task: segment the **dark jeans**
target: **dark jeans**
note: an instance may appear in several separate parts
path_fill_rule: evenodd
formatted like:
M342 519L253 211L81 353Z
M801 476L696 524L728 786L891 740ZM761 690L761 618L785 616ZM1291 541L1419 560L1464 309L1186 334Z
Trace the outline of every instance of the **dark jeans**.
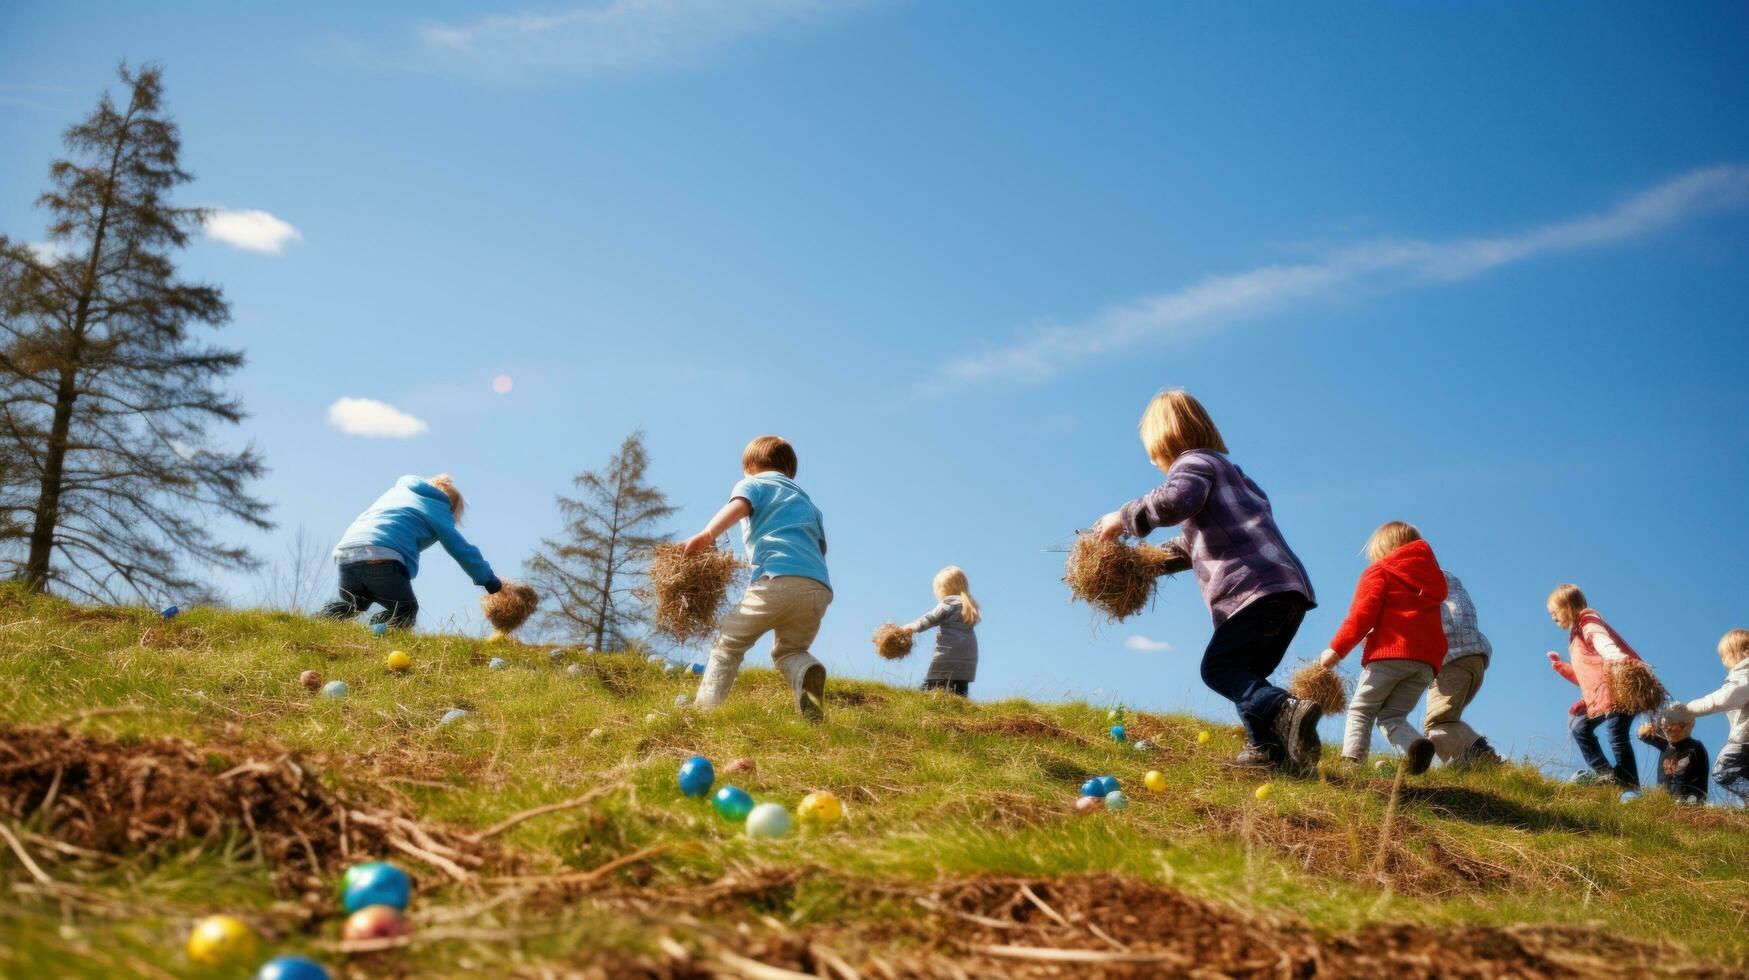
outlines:
M1712 777L1715 784L1749 804L1749 744L1729 743L1720 752L1715 761Z
M405 567L398 561L348 562L339 566L339 598L323 607L322 615L336 619L350 619L374 604L380 604L384 609L370 619L372 623L387 623L391 628L410 629L414 626L418 605Z
M944 690L963 697L969 697L969 682L963 680L927 679L922 684L922 691Z
M1270 724L1288 696L1284 690L1269 683L1268 678L1280 664L1308 609L1308 600L1296 592L1272 594L1253 602L1215 629L1201 664L1201 676L1207 686L1233 702L1252 743L1278 759L1284 756L1285 749Z
M1640 784L1636 761L1631 741L1631 730L1634 714L1614 713L1591 719L1582 713L1570 714L1569 729L1587 765L1599 774L1610 776L1624 789L1638 789ZM1610 746L1616 758L1614 766L1610 764L1603 751L1595 730L1608 722Z

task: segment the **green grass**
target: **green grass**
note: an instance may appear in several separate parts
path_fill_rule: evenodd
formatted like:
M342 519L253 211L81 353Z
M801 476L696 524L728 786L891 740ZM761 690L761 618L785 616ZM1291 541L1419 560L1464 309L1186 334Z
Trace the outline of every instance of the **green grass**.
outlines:
M1233 727L1183 716L1132 716L1131 732L1158 745L1148 754L1110 743L1103 706L1012 701L976 704L858 681L833 681L825 726L802 722L772 671L748 670L725 709L705 717L674 707L696 681L626 657L602 658L601 677L570 678L540 650L443 635L374 639L361 627L268 613L193 611L167 623L147 611L82 609L0 588L0 724L64 724L121 739L171 735L214 746L282 745L303 753L338 788L405 798L425 820L479 828L526 809L614 785L595 805L530 820L502 837L531 873L590 868L647 845L674 847L615 876L619 885L675 894L805 866L808 878L753 893L721 919L770 915L795 928L915 917L917 906L880 888L990 873L1047 877L1109 870L1255 912L1286 914L1330 934L1374 923L1582 925L1677 945L1734 967L1749 964L1744 867L1749 867L1749 818L1738 811L1680 809L1656 795L1622 806L1609 791L1552 783L1527 766L1464 774L1434 773L1408 783L1381 874L1374 874L1391 783L1382 778L1277 779L1267 801L1217 765L1240 745ZM315 949L337 937L339 920L272 888L269 870L211 843L105 864L44 860L45 870L110 903L103 908L18 892L31 881L10 851L0 851L0 975L104 975L153 969L187 975L180 944L192 918L218 910L244 913L282 951ZM517 933L517 940L439 942L395 955L422 975L508 972L511 964L574 963L611 950L651 953L657 929L637 911L597 901L498 905L467 923ZM794 806L808 790L833 790L849 809L844 823L777 842L752 842L674 786L676 765L695 751L723 764L742 755L757 761L756 775L729 778L759 798ZM1127 811L1077 818L1071 806L1081 779L1106 772L1121 778L1134 803ZM428 868L402 860L421 879L420 912L477 905L491 893L454 887ZM295 681L310 666L353 687L343 700L314 698ZM411 672L391 675L380 662L395 647L413 655ZM1167 793L1147 793L1140 777L1151 767L1167 774ZM437 718L456 705L472 712L464 722L439 729ZM510 658L510 670L486 670L491 655Z

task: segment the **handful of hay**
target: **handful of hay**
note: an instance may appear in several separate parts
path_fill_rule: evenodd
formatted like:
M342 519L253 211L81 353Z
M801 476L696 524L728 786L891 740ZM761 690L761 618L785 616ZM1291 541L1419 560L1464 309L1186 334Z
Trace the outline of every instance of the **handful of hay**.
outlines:
M1611 687L1613 706L1616 711L1638 714L1657 711L1668 699L1668 692L1643 660L1627 660L1616 663L1611 672Z
M882 657L889 660L898 660L910 654L913 648L913 635L894 623L889 621L880 626L873 632L872 639L877 653Z
M540 595L527 583L505 580L499 592L482 596L481 607L486 618L500 635L507 635L523 625L539 604Z
M1346 681L1342 676L1314 661L1296 671L1291 680L1289 690L1292 697L1318 704L1326 715L1335 715L1346 712L1349 699L1349 692Z
M682 545L669 543L655 547L649 570L647 592L655 598L652 630L683 645L708 637L715 632L728 598L728 591L745 565L731 553L715 548L688 555Z
M1084 534L1078 538L1066 562L1064 579L1073 597L1089 603L1117 623L1140 611L1152 602L1160 576L1190 568L1189 558L1176 549L1145 545L1133 546Z

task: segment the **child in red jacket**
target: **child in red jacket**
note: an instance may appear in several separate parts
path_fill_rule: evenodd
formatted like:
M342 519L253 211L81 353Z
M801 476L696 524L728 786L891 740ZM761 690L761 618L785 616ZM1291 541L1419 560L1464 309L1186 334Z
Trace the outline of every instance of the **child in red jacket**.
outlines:
M1569 729L1589 770L1575 774L1575 782L1611 781L1626 791L1640 788L1637 764L1630 739L1633 714L1616 710L1613 701L1612 668L1618 662L1641 659L1635 651L1587 602L1585 595L1575 584L1561 584L1548 597L1547 608L1553 621L1569 633L1569 665L1554 651L1548 653L1551 669L1581 688L1582 698L1569 711ZM1612 766L1601 747L1596 730L1607 723L1615 761Z
M1374 722L1404 754L1410 774L1424 773L1434 757L1434 745L1406 720L1444 661L1448 646L1439 610L1447 594L1447 583L1432 550L1414 526L1396 520L1378 527L1364 549L1371 563L1360 577L1348 615L1319 661L1331 669L1364 638L1363 670L1349 707L1343 759L1360 765L1368 754Z

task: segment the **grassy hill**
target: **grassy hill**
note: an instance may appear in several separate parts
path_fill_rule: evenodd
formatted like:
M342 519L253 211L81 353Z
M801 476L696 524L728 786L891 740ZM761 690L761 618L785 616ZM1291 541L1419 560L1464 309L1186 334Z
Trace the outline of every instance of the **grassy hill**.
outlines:
M0 588L0 817L13 840L0 849L0 976L194 975L180 949L189 924L203 913L234 912L258 928L267 952L304 952L361 976L1045 976L1226 974L1244 976L1738 975L1749 968L1749 815L1675 806L1658 795L1624 806L1608 791L1552 783L1527 766L1395 782L1379 775L1274 780L1269 796L1217 766L1239 746L1236 728L1183 716L1131 715L1130 729L1151 751L1112 744L1102 705L974 704L863 682L833 682L825 726L801 722L770 670L749 671L726 709L703 718L675 706L696 680L629 657L600 657L574 676L540 649L442 636L373 639L363 628L276 614L194 611L168 622L145 610L83 608ZM806 791L828 788L846 803L847 819L779 841L753 841L675 787L676 766L694 752L713 758L723 781L793 808ZM348 862L382 855L416 876L412 943L372 955L341 952L334 884ZM1128 810L1077 817L1072 803L1083 778L1115 774L1134 800ZM321 699L296 683L307 667L351 684L348 698ZM395 647L414 658L405 675L381 667ZM1163 770L1168 791L1146 792L1141 775ZM753 773L723 773L734 758L752 759ZM510 825L506 818L565 802ZM468 717L438 725L455 706Z

